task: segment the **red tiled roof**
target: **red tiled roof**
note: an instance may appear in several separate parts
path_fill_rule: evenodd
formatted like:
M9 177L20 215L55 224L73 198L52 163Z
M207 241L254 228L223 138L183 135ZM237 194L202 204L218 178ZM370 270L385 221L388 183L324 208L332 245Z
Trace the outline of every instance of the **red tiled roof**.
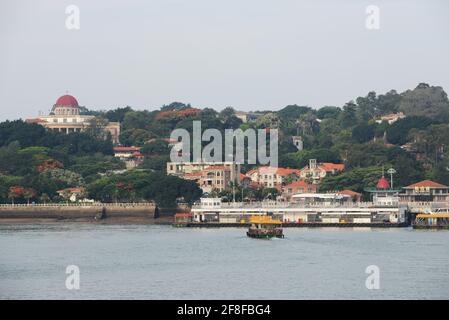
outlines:
M293 173L299 175L301 170L297 169L285 168L281 168L265 166L262 166L247 172L247 175L250 175L256 172L273 174L277 174L281 176L286 176Z
M438 188L449 188L449 187L439 183L429 180L424 180L417 183L410 185L404 188L412 188L421 187Z
M192 214L188 213L179 213L175 214L175 217L192 217Z
M336 171L342 171L345 169L345 165L344 164L340 164L330 163L325 162L323 163L318 163L317 165L317 169L327 171L325 172ZM309 166L307 165L301 170L309 170Z
M167 111L162 111L157 114L156 119L158 119L170 117L175 116L180 118L199 114L202 110L201 109L193 108L186 108L186 109Z
M132 155L135 156L140 157L144 155L140 152L136 151L135 153L134 151Z
M293 188L304 187L306 188L311 185L306 182L307 181L301 180L297 180L299 181L295 181L290 184L285 186L285 188Z
M228 171L230 170L230 168L223 166L210 166L206 168L205 167L204 171L219 170L223 170Z
M343 164L325 163L319 163L318 166L325 170L327 172L335 170L338 171L342 171L345 169L345 165Z
M189 173L184 174L185 177L198 177L202 176L203 172L204 171L199 171L195 172Z
M46 123L47 121L43 119L39 118L34 118L32 119L26 119L26 123L33 124L35 124Z
M282 168L278 168L276 173L279 175L284 176L290 175L291 174L295 174L300 175L300 170L298 169Z
M246 175L241 173L240 174L240 180L249 179L251 178Z
M82 188L65 188L67 189L62 189L57 191L57 193L62 193L66 192L75 193L80 193L84 191L84 189Z
M361 196L361 193L360 193L347 189L340 191L337 193L351 196L355 197L360 196Z

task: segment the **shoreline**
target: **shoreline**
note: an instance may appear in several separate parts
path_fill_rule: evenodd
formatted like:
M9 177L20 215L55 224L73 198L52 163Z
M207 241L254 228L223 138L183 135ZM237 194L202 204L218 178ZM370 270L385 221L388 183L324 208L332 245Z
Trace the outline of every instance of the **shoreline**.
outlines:
M114 217L97 220L95 220L88 218L20 218L0 218L0 225L9 225L32 224L59 224L84 223L104 225L135 224L143 224L166 225L172 225L173 221L173 218L169 216L164 216L159 218L137 217Z

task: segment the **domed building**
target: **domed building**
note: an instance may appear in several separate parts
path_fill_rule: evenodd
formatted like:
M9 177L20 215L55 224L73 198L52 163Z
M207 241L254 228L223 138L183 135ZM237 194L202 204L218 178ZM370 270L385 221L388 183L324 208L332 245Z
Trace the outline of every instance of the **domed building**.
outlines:
M37 118L31 119L27 119L27 123L34 123L39 124L49 129L68 134L72 133L85 131L91 124L95 116L89 115L81 115L80 108L77 99L71 95L66 94L58 98L53 106L49 115L45 116L40 116ZM119 144L120 127L120 123L116 122L109 122L104 129L111 134L111 137L114 144Z
M80 114L79 109L78 101L73 96L69 95L64 95L57 99L57 100L52 109L51 114L61 116L78 115Z

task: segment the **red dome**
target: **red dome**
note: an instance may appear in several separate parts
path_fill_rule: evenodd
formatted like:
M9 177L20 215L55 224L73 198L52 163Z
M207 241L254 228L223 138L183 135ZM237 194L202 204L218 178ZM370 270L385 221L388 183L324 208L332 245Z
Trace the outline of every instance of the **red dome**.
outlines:
M69 95L63 95L57 100L55 105L60 106L72 107L76 108L79 106L77 101L73 96Z
M384 177L383 175L382 178L378 181L377 186L377 188L381 189L385 189L390 188L390 184L389 183Z

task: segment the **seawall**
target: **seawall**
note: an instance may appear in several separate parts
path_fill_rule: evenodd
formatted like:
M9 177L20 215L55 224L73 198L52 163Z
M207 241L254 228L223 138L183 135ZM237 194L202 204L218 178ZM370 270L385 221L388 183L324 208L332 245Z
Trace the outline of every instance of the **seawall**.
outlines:
M43 220L50 220L54 221L65 220L88 221L126 220L130 219L150 222L159 216L159 208L154 204L149 203L141 204L125 203L111 204L95 203L97 204L85 204L81 205L61 204L37 205L0 205L0 223L7 221L16 220L20 223L20 220L34 221Z

